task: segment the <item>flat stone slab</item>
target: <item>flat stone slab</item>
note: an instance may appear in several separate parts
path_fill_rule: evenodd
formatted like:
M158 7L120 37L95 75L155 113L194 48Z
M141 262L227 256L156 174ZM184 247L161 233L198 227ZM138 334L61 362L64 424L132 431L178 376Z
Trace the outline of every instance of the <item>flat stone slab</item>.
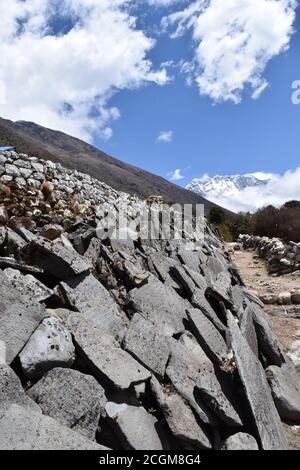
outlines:
M251 309L247 306L245 310L240 310L240 328L243 336L244 336L251 348L256 357L259 357L259 352L257 336L256 331L253 320L253 314Z
M71 367L75 359L75 348L73 344L71 334L63 325L59 320L53 317L49 317L44 319L42 323L37 328L20 354L20 362L23 371L28 378L35 379L39 378L46 372L55 367Z
M131 322L123 343L124 349L127 351L146 367L155 373L160 377L163 378L165 374L166 366L169 356L170 351L168 342L165 337L161 335L158 329L150 322L146 320L138 313L136 313Z
M99 261L101 251L102 247L102 241L99 239L94 237L90 242L90 243L87 249L84 254L84 257L95 267L96 267Z
M53 294L53 291L40 282L40 281L31 275L30 274L26 275L15 269L7 268L4 272L9 281L11 282L12 286L18 289L22 296L33 299L38 302L43 302L50 298Z
M28 265L21 261L16 260L15 258L5 257L0 257L0 268L2 269L9 268L17 270L25 274L42 274L44 273L43 269L33 266Z
M196 272L200 272L200 262L199 252L195 251L186 250L182 248L178 250L178 257L182 264L186 265L187 267L192 269Z
M213 324L220 332L226 332L227 328L226 327L219 318L218 316L206 298L203 291L201 289L197 288L194 292L193 296L191 300L191 305L192 303L193 307L199 309Z
M54 311L53 316L58 316L72 335L76 343L83 349L97 344L100 338L105 335L104 330L94 324L90 322L79 312L75 312L63 309L59 309L58 311Z
M222 421L229 427L238 427L242 425L242 423L238 413L224 392L222 387L223 383L216 375L214 364L209 359L194 337L189 332L183 334L179 340L193 356L197 362L199 370L199 373L197 379L196 388L205 404L210 408L212 413ZM229 384L227 380L227 389Z
M22 248L26 245L26 241L19 235L16 232L9 228L7 228L7 232L5 246L6 244L5 253L8 256L18 256Z
M246 433L238 433L233 435L226 439L222 446L222 450L234 451L243 450L247 450L254 451L259 450L259 448L255 438L252 436Z
M120 440L124 448L130 450L162 450L162 444L156 430L157 420L154 416L146 412L144 408L124 404L119 404L112 402L108 402L106 406L107 415L110 417L114 424Z
M170 269L171 275L175 278L177 282L185 292L188 296L189 300L193 296L194 292L197 287L195 283L191 277L188 274L186 270L186 266L182 265L184 266L175 266ZM205 289L204 287L204 291L205 293Z
M104 336L96 338L96 334L94 344L84 345L82 348L82 354L96 377L99 377L99 381L106 380L116 388L124 390L128 389L131 385L138 384L151 378L151 373L147 370L129 354L121 348L112 336Z
M2 349L5 349L5 361L9 364L13 361L27 342L34 331L45 316L45 310L38 302L30 301L29 297L27 303L17 289L13 287L2 271L0 271L0 342L2 342Z
M204 363L199 374L197 385L200 395L205 402L220 420L224 422L227 427L241 427L242 423L238 413L225 395L214 371L213 365L211 364Z
M60 289L68 307L78 311L84 316L87 321L103 330L103 332L113 336L117 339L121 341L124 335L128 320L124 312L119 307L106 288L91 274L88 275L78 276L66 282L60 283Z
M44 272L52 275L61 280L67 280L72 278L77 275L88 272L92 268L92 264L82 256L77 253L70 242L63 236L53 241L40 237L30 242L23 250L27 260L31 264L44 270Z
M227 271L227 270L226 266L222 259L222 262L219 257L211 256L210 256L207 261L207 262L206 266L201 266L208 284L211 286L216 282L218 275L222 272Z
M269 383L276 407L280 416L284 420L288 420L300 424L300 379L295 368L292 364L284 364L280 367L276 366L271 366L266 369L266 376Z
M236 285L231 288L231 295L232 301L237 312L245 307L245 301L246 301L244 292L241 286L237 285Z
M174 436L179 439L189 443L198 448L203 449L211 449L212 447L211 443L205 431L197 421L189 405L179 394L174 391L166 393L156 378L152 377L151 382L151 388L158 402L166 420L171 431Z
M252 312L253 316L253 321L255 326L258 342L259 349L272 364L280 366L285 362L284 352L281 345L278 340L264 312L257 304L253 303L249 303L249 307Z
M155 275L164 283L170 287L178 288L178 285L170 275L170 269L175 266L179 265L178 261L172 258L168 258L164 256L160 253L154 253L148 256L148 264L151 272Z
M0 450L99 450L109 450L106 448L93 442L76 432L60 424L51 418L35 412L29 411L17 405L12 405L0 421Z
M228 348L226 343L219 331L215 327L211 321L203 314L201 310L197 309L190 309L187 311L189 320L191 324L192 329L199 343L202 347L210 359L214 362L221 364L228 358Z
M261 364L253 352L245 338L244 338L236 321L232 314L228 310L228 324L230 331L231 342L235 360L240 377L243 384L256 426L262 448L265 450L281 450L288 449L288 443L277 411L265 375L264 371Z
M201 273L197 272L185 265L182 265L182 268L186 273L193 281L197 288L198 287L204 294L207 288L207 283L205 278Z
M40 407L44 414L51 417L61 424L78 432L91 440L95 440L96 433L100 417L104 412L107 401L104 390L93 377L71 369L55 368L49 372L35 385L29 389L28 394Z
M148 283L139 288L134 289L129 292L129 299L133 309L146 319L155 324L164 336L172 336L183 331L184 329L183 320L186 319L186 303L174 290L165 285L153 276L150 277Z
M216 421L208 406L203 402L196 399L195 395L195 391L199 374L199 365L198 361L185 346L185 345L174 339L169 339L171 353L166 372L166 374L183 399L185 399L197 414L203 423L215 425Z
M26 394L21 384L20 380L13 370L7 365L2 364L0 367L0 417L1 419L12 404L17 404L31 411L37 412L37 413L42 411L37 404Z
M224 271L224 272L219 273L216 280L213 284L211 288L210 288L212 293L214 294L222 300L226 301L231 303L231 296L232 278L228 271Z

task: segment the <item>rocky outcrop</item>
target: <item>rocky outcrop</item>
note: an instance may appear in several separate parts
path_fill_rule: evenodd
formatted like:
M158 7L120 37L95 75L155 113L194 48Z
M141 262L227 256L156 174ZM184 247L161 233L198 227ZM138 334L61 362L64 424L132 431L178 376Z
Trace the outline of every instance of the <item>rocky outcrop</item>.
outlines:
M130 220L150 203L115 191L99 182L86 186L89 177L22 155L6 152L4 164L33 171L22 187L17 171L9 166L12 180L3 182L0 188L2 209L5 214L0 231L0 449L164 449L282 449L288 446L281 421L292 418L298 423L298 376L273 332L257 298L246 290L239 275L215 234L203 219L204 241L191 231L185 231L182 239L157 240L113 239L110 231L105 239L98 236L97 204L103 200L108 211L118 203L128 206L126 214ZM31 207L44 207L44 212L38 213ZM200 242L191 249L190 240ZM84 211L78 211L78 204L84 205ZM32 186L28 180L36 178ZM51 200L47 202L51 187ZM289 374L295 379L289 382Z

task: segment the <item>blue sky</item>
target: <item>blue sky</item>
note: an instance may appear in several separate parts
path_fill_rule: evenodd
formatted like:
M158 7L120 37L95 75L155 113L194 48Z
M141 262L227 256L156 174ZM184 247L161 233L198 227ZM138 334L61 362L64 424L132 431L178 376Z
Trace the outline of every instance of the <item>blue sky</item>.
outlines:
M271 60L268 64L264 74L270 85L257 100L253 100L248 92L244 92L242 102L237 105L231 102L221 103L214 103L209 96L200 96L197 85L187 86L183 75L176 75L171 83L163 87L152 84L135 91L124 91L116 95L113 102L122 111L122 118L114 124L114 134L111 140L104 142L98 139L96 144L106 151L136 165L165 177L174 169L180 168L186 178L176 183L184 186L194 177L207 173L211 175L244 173L260 171L282 173L300 166L300 106L293 105L291 99L293 82L300 78L300 14L295 25L296 32L292 37L289 49ZM158 37L156 48L151 52L151 57L155 63L172 60L177 61L184 56L191 55L190 37L189 33L182 38L171 40L167 34ZM173 141L169 143L157 143L156 138L161 130L172 130L174 134ZM160 12L156 12L155 21L160 22Z
M284 175L290 169L293 179L293 192L289 194L281 189L275 203L287 197L298 197L300 182L298 178L300 138L300 105L291 104L292 83L300 78L300 14L295 0L35 0L12 0L0 3L0 116L14 120L30 120L54 129L58 129L91 142L111 155L170 179L183 186L196 177L204 175L262 172Z

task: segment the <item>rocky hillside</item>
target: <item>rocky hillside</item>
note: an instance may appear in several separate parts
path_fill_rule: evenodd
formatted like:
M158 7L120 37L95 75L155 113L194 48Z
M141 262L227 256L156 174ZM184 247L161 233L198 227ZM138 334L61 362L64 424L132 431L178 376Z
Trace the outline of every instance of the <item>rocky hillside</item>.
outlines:
M46 158L56 163L60 163L71 170L75 169L108 184L115 189L144 198L154 194L162 196L168 202L183 204L205 204L206 214L214 204L206 200L202 197L176 185L160 177L111 157L85 142L60 132L51 130L32 123L22 121L14 123L0 118L0 146L9 145L16 146L18 152L24 152L33 157Z
M286 449L288 445L281 420L300 422L299 385L295 368L274 334L257 298L245 288L239 274L217 238L203 219L205 239L198 251L188 251L190 232L182 240L156 241L98 239L96 205L104 201L108 210L118 203L129 203L128 219L150 203L117 191L85 174L68 170L54 163L10 152L1 155L0 232L0 449L177 449Z

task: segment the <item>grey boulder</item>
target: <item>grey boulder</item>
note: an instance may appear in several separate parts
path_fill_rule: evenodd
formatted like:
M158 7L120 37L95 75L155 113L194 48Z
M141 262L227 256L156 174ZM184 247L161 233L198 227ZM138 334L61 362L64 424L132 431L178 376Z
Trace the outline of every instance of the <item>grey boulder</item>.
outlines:
M219 318L214 310L206 298L204 293L205 292L198 288L194 291L191 301L192 306L197 309L201 310L201 311L213 324L218 330L220 332L226 332L227 328L226 327Z
M2 271L0 271L0 297L1 301L0 316L0 339L1 349L6 352L4 360L9 364L13 361L27 342L34 331L45 316L45 310L38 302L32 301L28 298L28 302L24 302L24 298L17 289L13 287Z
M104 412L107 401L104 390L93 377L71 369L55 368L49 372L35 385L28 392L29 396L38 404L44 414L53 418L59 423L79 432L94 441L100 417Z
M44 285L38 280L30 274L26 275L15 269L7 268L4 272L6 276L13 286L18 289L22 296L33 299L38 302L43 302L50 298L53 294L53 291Z
M280 367L276 366L271 366L266 369L266 376L271 389L275 404L280 415L283 420L288 420L300 424L300 380L296 370L292 364L284 364Z
M20 360L21 366L25 374L28 378L35 379L40 377L49 370L55 367L71 367L75 359L75 349L70 332L66 329L60 321L54 317L49 317L42 322L33 334L20 354Z
M197 309L189 309L187 313L188 313L188 317L191 324L192 331L194 332L196 338L210 359L214 362L221 364L225 362L228 357L228 348L226 343L224 339L220 333L215 327L211 321L203 314L201 310Z
M29 263L43 269L45 273L50 274L61 280L66 280L74 277L75 276L89 271L92 267L91 263L86 259L77 253L70 242L63 236L52 241L51 241L41 237L30 242L23 250L25 256Z
M178 252L178 257L181 262L189 268L196 272L199 272L200 268L200 259L199 254L197 251L193 251L187 250L183 248L180 248Z
M175 390L166 392L154 376L151 380L151 389L156 399L159 404L173 436L198 448L203 449L211 449L211 443L207 434L204 430L202 425L197 420L189 405Z
M120 347L113 337L107 335L103 336L98 336L96 329L85 336L81 329L81 336L75 337L75 340L78 344L83 358L95 376L99 378L99 382L103 380L117 389L125 390L134 385L144 382L151 378L151 373L147 370L129 354ZM86 331L89 331L87 326Z
M25 392L18 377L11 368L7 365L0 365L0 418L2 418L11 405L16 404L22 406L30 411L41 412L39 407Z
M170 357L166 371L166 374L180 395L188 402L191 407L197 414L203 423L215 425L216 421L209 407L203 402L198 400L195 395L195 390L199 374L199 363L197 359L185 346L185 345L174 339L170 339Z
M258 445L254 437L246 433L241 432L233 435L226 439L222 446L222 450L232 451L245 450L255 451L259 449Z
M230 331L231 344L233 349L234 357L236 363L240 378L244 386L245 391L257 430L261 445L264 450L284 450L288 448L287 440L277 411L261 364L253 352L248 343L242 334L236 320L228 310L228 324Z
M168 286L173 288L178 289L178 283L171 277L170 272L171 268L180 265L178 261L172 258L168 258L160 254L162 253L154 253L148 256L148 265L150 270L152 274L156 275L159 279L162 282Z
M259 356L259 352L257 336L253 320L253 314L250 308L247 306L245 310L241 310L240 317L240 328L243 335L247 341L251 348L253 352L257 357Z
M197 377L196 390L205 404L210 408L211 412L228 426L231 427L238 427L242 425L241 420L238 413L225 394L223 388L228 389L231 384L229 379L225 382L224 378L218 378L216 374L215 367L206 355L203 350L190 333L185 333L181 336L180 341L187 349L196 361L198 365L199 372Z
M128 405L124 403L120 404L112 402L108 402L106 406L106 411L113 423L120 440L124 448L130 450L162 450L162 444L156 430L156 427L158 423L156 419L153 415L147 413L144 408Z
M262 309L255 303L250 303L249 307L252 312L253 316L253 321L255 326L258 342L259 347L261 351L270 362L275 365L279 366L285 362L285 359L283 349L270 325L269 321L266 315Z
M125 313L119 307L105 287L91 274L76 277L60 284L60 291L68 307L81 313L87 321L101 329L105 333L113 336L120 341L122 341L128 321Z
M166 366L169 356L169 347L168 342L165 337L161 335L158 329L150 322L144 319L140 314L136 313L131 322L124 340L124 349L136 358L140 362L160 377L163 378L165 374Z
M106 448L89 440L78 433L58 423L51 418L35 412L29 411L17 405L12 405L0 421L0 450L99 450L107 450Z
M148 283L139 288L136 288L129 292L129 300L134 311L138 312L146 319L156 325L163 335L171 336L184 330L183 321L186 317L186 303L175 291L161 282L153 276L151 276Z

